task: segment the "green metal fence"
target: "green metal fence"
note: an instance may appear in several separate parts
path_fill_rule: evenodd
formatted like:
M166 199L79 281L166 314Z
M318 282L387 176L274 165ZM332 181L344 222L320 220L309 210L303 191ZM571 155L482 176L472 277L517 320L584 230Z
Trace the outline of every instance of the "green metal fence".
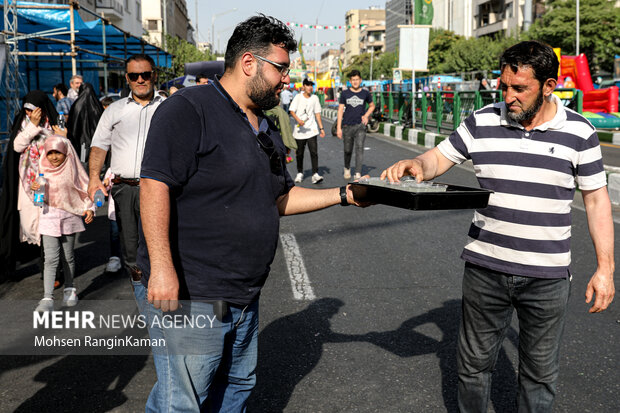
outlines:
M444 132L450 132L456 129L460 123L475 111L489 104L496 103L503 100L503 92L499 90L486 90L484 91L445 91L423 92L419 91L415 93L415 127L431 131ZM407 112L411 110L412 96L410 92L372 92L374 103L380 109L383 121L398 124L405 124L405 120L409 119ZM581 113L583 105L583 93L577 89L556 89L557 94L565 106Z

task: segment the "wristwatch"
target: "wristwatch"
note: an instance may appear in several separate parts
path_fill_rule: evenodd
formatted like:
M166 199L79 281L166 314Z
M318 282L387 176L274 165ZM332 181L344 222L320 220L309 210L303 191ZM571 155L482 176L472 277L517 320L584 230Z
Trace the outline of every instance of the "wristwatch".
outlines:
M347 199L347 187L346 185L340 187L340 200L341 198L340 205L342 206L346 206L350 205Z

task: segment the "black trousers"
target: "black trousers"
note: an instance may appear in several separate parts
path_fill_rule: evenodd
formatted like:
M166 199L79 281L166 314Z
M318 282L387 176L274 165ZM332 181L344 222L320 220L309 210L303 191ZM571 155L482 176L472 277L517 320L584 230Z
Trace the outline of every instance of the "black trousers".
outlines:
M133 186L126 184L120 183L114 185L111 191L115 206L116 219L119 229L119 234L124 265L129 271L136 266L139 231L138 226L140 214L140 207L139 186Z
M306 145L307 145L310 153L311 162L312 166L312 173L318 173L318 151L317 136L314 136L308 139L296 139L297 145L296 155L297 159L297 169L299 173L303 173L303 159Z

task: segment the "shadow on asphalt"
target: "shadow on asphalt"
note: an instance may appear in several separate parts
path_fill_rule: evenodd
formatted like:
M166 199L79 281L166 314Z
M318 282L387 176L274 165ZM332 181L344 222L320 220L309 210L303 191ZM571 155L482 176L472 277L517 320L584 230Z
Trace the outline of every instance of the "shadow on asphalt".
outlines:
M443 306L404 321L398 329L384 332L371 332L361 335L348 335L331 332L329 321L345 303L336 298L322 298L310 304L305 310L278 319L266 326L259 336L259 354L257 372L257 384L249 401L248 410L254 412L280 412L284 411L298 383L315 368L321 358L324 343L369 342L400 357L407 358L435 353L440 363L443 401L447 412L457 412L457 392L456 349L461 309L461 300L447 300ZM516 395L517 383L515 370L505 350L501 347L496 365L491 392L491 402L495 410L508 413L516 412ZM415 328L424 324L434 324L441 330L443 337L440 341L417 332ZM512 326L507 333L507 339L516 344L518 337ZM336 411L338 406L332 406Z
M35 382L46 383L44 387L17 407L14 412L98 412L106 412L124 404L128 400L123 392L135 375L145 367L148 355L140 356L66 356L61 358L56 362L40 370L34 378ZM27 365L39 363L52 357L46 356L34 356L12 357L0 357L0 371L4 372Z

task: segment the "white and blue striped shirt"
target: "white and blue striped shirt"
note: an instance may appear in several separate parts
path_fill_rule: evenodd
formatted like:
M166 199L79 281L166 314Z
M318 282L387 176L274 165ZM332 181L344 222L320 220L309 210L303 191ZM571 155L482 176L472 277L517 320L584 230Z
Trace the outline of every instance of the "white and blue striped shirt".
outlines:
M472 160L480 187L495 191L490 197L488 207L475 212L468 236L468 240L461 257L471 263L510 274L543 278L562 278L567 276L570 262L571 210L576 184L583 190L593 190L606 186L606 179L598 137L594 128L585 118L573 111L563 107L559 98L552 94L557 111L553 119L529 131L507 117L505 102L483 107L467 118L450 137L439 144L438 148L444 156L456 163Z

